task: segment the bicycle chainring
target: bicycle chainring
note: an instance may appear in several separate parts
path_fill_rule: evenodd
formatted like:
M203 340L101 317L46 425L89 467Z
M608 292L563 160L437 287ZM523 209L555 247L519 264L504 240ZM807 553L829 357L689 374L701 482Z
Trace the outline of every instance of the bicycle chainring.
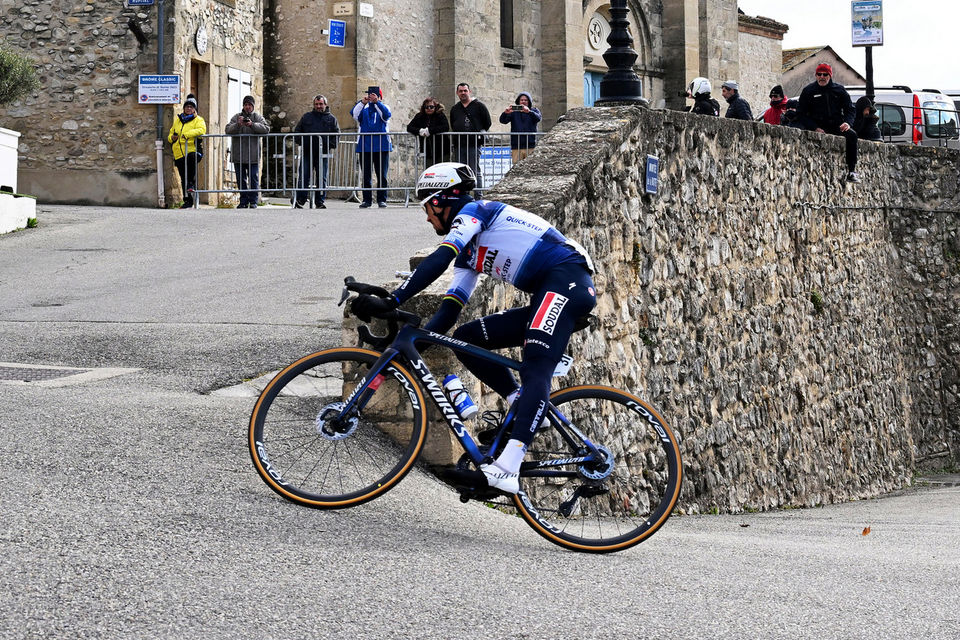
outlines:
M615 465L615 460L613 454L608 448L602 445L598 445L597 448L604 456L603 462L591 462L578 466L578 473L585 478L592 480L602 480L611 475Z

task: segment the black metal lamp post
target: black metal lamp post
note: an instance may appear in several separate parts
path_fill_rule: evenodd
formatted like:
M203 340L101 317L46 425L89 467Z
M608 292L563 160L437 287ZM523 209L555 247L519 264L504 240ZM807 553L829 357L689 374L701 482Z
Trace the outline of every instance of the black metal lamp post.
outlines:
M632 48L633 42L628 30L628 22L626 18L628 11L626 0L611 0L611 31L607 39L610 48L602 55L608 67L600 83L600 96L594 104L627 102L648 105L648 101L642 97L642 81L633 70L633 65L639 54Z

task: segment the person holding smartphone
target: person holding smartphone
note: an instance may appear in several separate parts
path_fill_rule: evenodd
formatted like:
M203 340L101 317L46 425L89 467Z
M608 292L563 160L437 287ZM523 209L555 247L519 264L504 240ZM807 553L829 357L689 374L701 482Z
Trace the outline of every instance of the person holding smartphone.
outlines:
M270 128L263 116L254 110L255 101L252 95L243 98L241 111L232 118L225 128L225 133L231 135L231 159L234 165L239 193L239 203L237 208L257 208L259 199L259 165L261 141L258 136L268 133Z
M511 152L513 164L516 164L526 157L536 145L536 132L542 119L541 111L533 106L531 94L522 91L517 97L514 105L508 105L498 118L501 124L511 124Z

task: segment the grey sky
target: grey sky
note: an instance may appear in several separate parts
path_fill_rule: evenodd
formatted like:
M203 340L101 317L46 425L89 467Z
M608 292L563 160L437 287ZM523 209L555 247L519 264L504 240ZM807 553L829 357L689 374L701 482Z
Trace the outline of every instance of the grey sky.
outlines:
M960 26L960 3L956 0L883 0L884 45L873 48L875 85L905 84L915 88L960 89L960 57L957 53L958 30ZM748 15L768 17L788 25L790 29L784 36L783 49L830 45L844 61L865 75L865 51L851 46L851 0L738 0L739 7Z

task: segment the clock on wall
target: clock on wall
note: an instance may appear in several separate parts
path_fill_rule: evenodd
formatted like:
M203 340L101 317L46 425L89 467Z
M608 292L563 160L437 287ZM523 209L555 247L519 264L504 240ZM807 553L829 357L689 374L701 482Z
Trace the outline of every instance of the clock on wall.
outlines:
M207 51L208 45L208 35L205 27L202 23L197 29L195 36L195 47L198 53L202 55Z

